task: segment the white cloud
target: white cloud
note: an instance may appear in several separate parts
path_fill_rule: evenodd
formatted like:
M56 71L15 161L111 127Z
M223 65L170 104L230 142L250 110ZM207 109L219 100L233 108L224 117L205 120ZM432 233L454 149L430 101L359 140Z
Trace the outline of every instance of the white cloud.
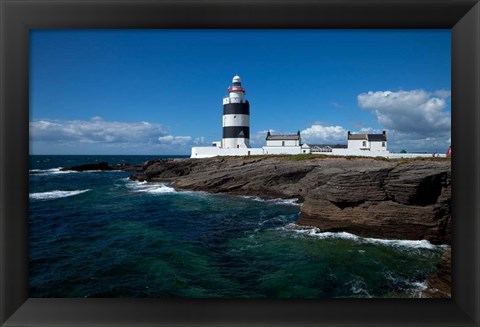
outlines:
M357 132L355 133L368 134L379 134L383 132L383 131L379 129L375 129L370 127L365 127L367 128L362 128Z
M130 122L106 121L97 116L89 120L71 120L67 121L57 120L38 120L30 122L30 138L34 141L39 142L43 141L52 142L69 142L92 143L137 143L148 142L159 137L159 135L166 135L165 129L162 125L145 122Z
M266 138L266 137L268 130L261 130L263 131L258 131L253 134L250 135L250 142L251 146L258 147L260 147L265 146ZM272 129L270 129L270 130L271 133L275 133L276 131Z
M159 144L176 145L185 145L191 142L192 141L192 137L190 136L181 136L165 135L167 136L162 136L158 138Z
M335 143L340 142L346 144L347 140L347 130L340 126L323 126L319 124L315 124L301 131L302 142L307 143L319 144L320 143Z
M205 145L207 143L205 139L206 138L202 136L200 137L194 138L196 139L192 142L196 145Z
M201 145L205 142L205 137L179 136L172 135L167 127L160 124L143 121L134 122L107 121L96 115L89 120L51 120L47 119L30 121L30 139L33 153L59 153L82 154L89 153L106 154L110 153L167 154L189 154L192 146Z
M358 103L361 108L372 111L376 115L378 123L387 129L394 130L403 133L415 133L426 136L433 136L439 133L450 133L451 123L450 113L447 109L446 99L449 95L449 91L445 90L438 90L432 94L420 89L421 90L403 91L372 91L358 95Z
M336 108L339 109L343 109L344 107L345 106L337 102L331 102L331 105Z
M438 97L443 98L445 99L450 97L451 95L451 91L449 90L445 90L441 89L443 90L438 90L434 92L434 95Z

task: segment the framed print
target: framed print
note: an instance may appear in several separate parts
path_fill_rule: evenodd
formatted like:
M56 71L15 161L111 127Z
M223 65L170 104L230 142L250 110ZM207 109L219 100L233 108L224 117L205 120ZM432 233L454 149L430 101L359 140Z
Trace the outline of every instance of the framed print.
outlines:
M1 200L1 323L5 326L33 325L294 325L478 325L478 151L480 6L477 1L381 2L226 2L102 1L94 2L4 1L2 5Z

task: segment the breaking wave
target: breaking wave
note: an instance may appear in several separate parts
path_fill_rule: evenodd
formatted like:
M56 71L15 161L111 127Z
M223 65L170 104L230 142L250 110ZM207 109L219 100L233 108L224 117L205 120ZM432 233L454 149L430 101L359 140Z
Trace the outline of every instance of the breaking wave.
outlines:
M280 227L280 229L287 230L298 234L321 239L333 238L346 239L361 242L384 245L392 246L429 249L433 249L438 248L445 247L445 245L435 245L426 240L407 240L389 239L367 238L358 236L350 233L344 232L321 232L320 228L314 227L301 226L291 223L283 227Z
M78 173L77 171L61 171L62 167L56 167L58 168L44 169L33 169L29 170L30 175L31 174L42 175L59 174Z
M64 191L56 190L47 192L33 193L29 194L29 198L31 199L40 200L49 200L67 197L73 196L84 193L90 191L90 188L85 190Z
M60 170L64 167L56 167L58 168L44 169L30 169L29 172L30 174L41 175L51 175L60 174L81 173L87 173L106 172L119 172L122 170L95 170L75 171L71 170L65 171Z
M263 199L259 197L255 196L242 196L240 197L255 201L261 202L265 202L274 204L278 204L291 205L301 206L301 203L298 203L298 199L297 198L285 199Z
M132 189L135 192L143 193L158 194L173 193L177 193L177 191L172 187L165 185L167 184L161 183L151 183L144 181L142 182L129 182L126 184L128 188Z

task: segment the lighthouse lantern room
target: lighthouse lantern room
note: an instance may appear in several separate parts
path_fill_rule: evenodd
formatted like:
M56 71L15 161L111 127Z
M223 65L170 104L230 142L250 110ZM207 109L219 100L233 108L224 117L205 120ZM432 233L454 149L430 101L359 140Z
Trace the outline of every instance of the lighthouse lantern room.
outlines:
M250 148L250 144L249 140L250 130L249 103L245 98L245 90L241 84L241 80L239 76L233 76L232 84L228 89L229 95L223 98L223 131L222 148Z

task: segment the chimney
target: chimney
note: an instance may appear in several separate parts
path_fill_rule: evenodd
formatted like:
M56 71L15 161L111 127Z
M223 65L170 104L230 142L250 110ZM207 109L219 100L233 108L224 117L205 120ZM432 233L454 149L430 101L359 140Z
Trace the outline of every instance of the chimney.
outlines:
M383 134L384 135L386 135L386 131L384 129Z

